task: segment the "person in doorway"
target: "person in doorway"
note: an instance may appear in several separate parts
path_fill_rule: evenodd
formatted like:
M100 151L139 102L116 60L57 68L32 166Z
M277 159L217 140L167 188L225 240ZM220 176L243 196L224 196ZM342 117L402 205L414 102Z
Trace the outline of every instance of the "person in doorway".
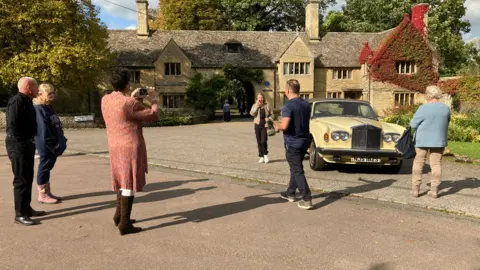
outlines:
M142 122L153 122L158 120L158 99L154 88L147 88L148 95L141 97L150 99L151 103L151 108L145 108L138 100L140 97L140 88L132 92L130 83L131 75L130 71L126 69L117 69L110 80L114 90L113 93L106 95L102 98L101 107L106 126L112 177L112 189L117 192L117 199L116 210L113 219L115 224L118 228L121 235L141 232L142 229L131 225L136 221L130 219L135 193L143 191L146 181L145 175L148 171L147 154L145 141L143 135ZM130 96L127 95L131 92Z
M268 104L266 103L264 95L260 92L257 96L255 104L252 107L250 113L254 118L254 128L257 141L259 161L259 163L269 163L268 152L268 138L267 134L268 120L273 114L273 113Z
M32 187L34 175L34 161L35 149L34 138L37 132L36 115L32 100L38 93L38 84L33 78L27 77L22 77L18 82L18 88L19 92L9 100L6 112L6 131L7 135L5 140L6 148L14 176L13 183L14 189L15 223L27 226L38 224L39 223L30 217L37 217L46 215L47 213L43 211L36 211L31 207Z
M226 122L230 122L231 120L230 104L229 104L228 100L225 100L225 102L223 106L224 120Z
M295 191L298 187L302 199L298 202L298 207L307 210L313 208L311 196L311 191L307 182L304 171L303 162L305 155L310 144L310 132L309 128L310 114L310 106L308 102L299 97L300 89L300 83L296 80L292 79L287 81L285 93L288 100L285 104L282 110L282 121L276 128L276 132L283 131L284 137L284 141L286 152L286 158L290 168L290 181L287 191L280 194L282 198L292 202L296 201Z
M56 162L58 156L62 155L66 148L66 144L67 140L64 136L64 134L61 121L50 104L56 99L56 93L54 87L50 84L41 84L39 87L39 91L38 95L34 100L36 104L34 106L36 111L37 125L37 134L35 137L35 143L40 161L38 167L37 178L38 198L38 202L48 204L55 204L62 200L61 198L53 195L51 191L50 178L50 172L53 168Z
M245 114L245 106L243 101L240 101L238 106L239 114L240 112L240 117L243 118Z
M432 174L430 190L428 193L432 198L438 198L438 187L441 182L441 176L442 172L441 163L444 151L448 141L448 127L450 122L451 114L450 110L447 105L441 102L442 92L438 86L427 86L425 96L427 103L419 107L410 123L411 128L416 129L415 138L416 155L413 163L412 176L412 197L419 197L420 187L422 180L422 173L427 157L429 157Z

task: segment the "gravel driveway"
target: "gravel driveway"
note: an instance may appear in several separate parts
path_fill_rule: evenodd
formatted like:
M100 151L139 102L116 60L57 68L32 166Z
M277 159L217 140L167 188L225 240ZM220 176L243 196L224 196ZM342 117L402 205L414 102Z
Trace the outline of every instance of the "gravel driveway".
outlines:
M174 127L144 128L144 134L147 143L149 162L153 165L158 165L167 167L270 182L275 183L286 184L289 179L288 165L284 159L283 138L281 134L269 138L270 164L258 164L256 141L254 134L253 125L250 121L239 121L227 123L214 123L192 126ZM308 160L305 160L306 173L308 181L313 188L322 190L333 191L386 201L450 211L480 217L480 197L478 192L480 185L480 166L456 163L448 161L444 161L444 169L443 180L439 199L435 200L425 196L415 199L409 196L410 185L411 161L406 163L399 175L391 175L379 173L378 169L348 167L322 172L316 172L309 169ZM69 140L69 150L84 153L91 153L104 156L108 154L106 132L102 129L89 129L87 130L67 130L66 135ZM422 192L426 192L429 188L425 183L421 188ZM424 179L428 181L428 167Z

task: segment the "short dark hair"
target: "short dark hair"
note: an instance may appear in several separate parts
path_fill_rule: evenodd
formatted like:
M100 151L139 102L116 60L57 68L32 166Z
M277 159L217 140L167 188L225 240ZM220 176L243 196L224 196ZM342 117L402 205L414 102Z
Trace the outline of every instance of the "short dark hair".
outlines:
M129 83L131 79L131 73L128 69L124 68L117 68L113 73L110 81L112 86L114 89L114 91L124 91Z
M300 92L300 83L297 81L299 80L291 79L287 81L287 85L288 89L294 93L295 94L299 94Z

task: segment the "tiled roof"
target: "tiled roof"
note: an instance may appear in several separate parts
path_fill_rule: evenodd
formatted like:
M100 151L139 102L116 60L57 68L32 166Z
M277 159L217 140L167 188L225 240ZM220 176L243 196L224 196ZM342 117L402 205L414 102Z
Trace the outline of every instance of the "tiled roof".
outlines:
M109 30L109 44L112 50L119 54L118 60L120 65L126 66L151 67L169 41L173 39L192 62L193 67L201 68L216 67L222 67L226 64L231 64L254 68L275 67L275 63L288 48L293 41L298 37L302 38L316 58L316 65L328 67L359 67L358 58L365 41L369 41L372 51L376 49L381 40L387 35L388 31L380 33L329 33L316 43L309 43L305 33L285 32L256 32L248 31L244 32L226 31L155 31L148 39L139 39L135 30ZM225 44L233 40L241 42L244 49L239 53L227 53Z

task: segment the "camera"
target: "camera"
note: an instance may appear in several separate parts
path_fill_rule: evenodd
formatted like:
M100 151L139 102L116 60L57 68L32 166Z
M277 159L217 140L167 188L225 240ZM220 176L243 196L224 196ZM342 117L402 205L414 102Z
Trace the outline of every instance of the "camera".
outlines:
M141 88L139 91L139 95L142 96L147 96L148 94L148 90L145 88Z

